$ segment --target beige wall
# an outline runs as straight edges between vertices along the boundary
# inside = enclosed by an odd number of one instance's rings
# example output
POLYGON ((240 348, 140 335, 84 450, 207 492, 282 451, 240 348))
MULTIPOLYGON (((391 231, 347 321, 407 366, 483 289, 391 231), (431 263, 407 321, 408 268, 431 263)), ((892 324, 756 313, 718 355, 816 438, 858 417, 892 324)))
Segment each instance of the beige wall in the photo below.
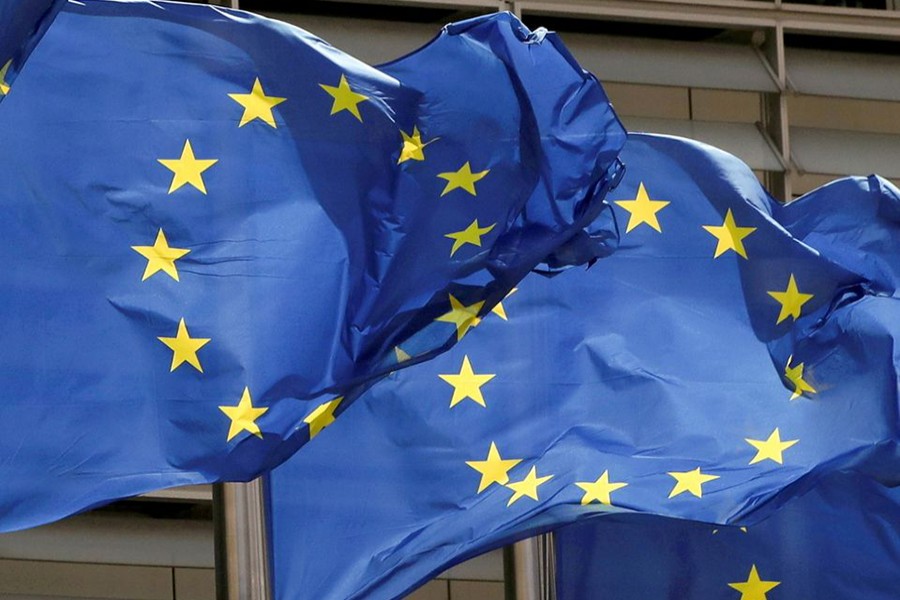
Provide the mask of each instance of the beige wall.
POLYGON ((75 599, 181 600, 215 600, 214 569, 201 569, 59 562, 14 560, 0 560, 0 598, 14 599, 52 598, 56 600, 75 599))
MULTIPOLYGON (((123 503, 34 529, 0 535, 0 600, 55 600, 80 599, 153 600, 215 600, 214 546, 209 487, 202 486, 183 492, 191 501, 181 498, 176 504, 160 504, 159 493, 152 499, 123 503)), ((411 596, 412 600, 503 600, 503 563, 501 551, 494 551, 451 568, 411 596)), ((179 490, 171 490, 162 495, 172 500, 178 500, 179 490)))
MULTIPOLYGON (((65 562, 0 559, 0 600, 95 600, 106 599, 129 600, 215 600, 215 569, 65 562)), ((501 572, 488 579, 437 578, 408 596, 409 600, 504 600, 504 585, 501 572)), ((472 568, 483 570, 481 563, 492 559, 479 557, 470 561, 472 568)))

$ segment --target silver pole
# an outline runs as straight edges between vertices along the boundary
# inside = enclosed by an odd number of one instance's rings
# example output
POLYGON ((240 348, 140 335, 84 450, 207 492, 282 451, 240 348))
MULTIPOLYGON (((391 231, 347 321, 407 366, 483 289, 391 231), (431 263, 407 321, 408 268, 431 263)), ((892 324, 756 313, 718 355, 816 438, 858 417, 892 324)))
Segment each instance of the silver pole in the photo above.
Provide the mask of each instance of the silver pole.
MULTIPOLYGON (((247 483, 224 483, 214 485, 215 554, 217 600, 272 600, 271 588, 262 478, 247 483)), ((208 2, 239 10, 239 0, 209 0, 208 2)))
POLYGON ((206 3, 209 4, 226 7, 234 9, 239 9, 239 0, 205 0, 206 3))
POLYGON ((505 553, 505 558, 508 562, 506 570, 507 586, 507 600, 556 600, 556 574, 552 532, 517 542, 511 548, 511 552, 505 553))
POLYGON ((214 485, 214 508, 217 600, 270 600, 271 596, 262 478, 248 483, 227 483, 214 485))

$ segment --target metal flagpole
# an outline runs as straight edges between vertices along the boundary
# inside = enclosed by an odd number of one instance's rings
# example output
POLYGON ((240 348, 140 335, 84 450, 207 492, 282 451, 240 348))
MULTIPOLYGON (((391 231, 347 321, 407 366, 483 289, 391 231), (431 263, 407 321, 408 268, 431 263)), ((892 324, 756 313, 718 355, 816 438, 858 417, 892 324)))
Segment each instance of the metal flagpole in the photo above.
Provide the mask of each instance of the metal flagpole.
POLYGON ((520 541, 505 549, 504 554, 504 566, 506 585, 506 600, 556 600, 556 580, 555 557, 552 532, 520 541))
MULTIPOLYGON (((262 478, 246 483, 222 483, 213 485, 213 509, 215 536, 215 563, 217 600, 271 600, 271 593, 262 478)), ((234 9, 239 9, 239 0, 206 0, 210 4, 224 6, 234 9)))
MULTIPOLYGON (((553 546, 552 532, 520 541, 504 549, 505 600, 556 600, 555 557, 553 546)), ((517 18, 522 19, 521 5, 515 0, 498 0, 498 11, 511 11, 517 18)))
MULTIPOLYGON (((271 593, 262 478, 246 483, 223 483, 213 485, 213 501, 215 536, 215 556, 217 600, 271 600, 271 593)), ((211 4, 239 9, 239 0, 206 0, 211 4)))
POLYGON ((215 535, 215 555, 217 600, 270 600, 271 593, 262 478, 246 483, 232 483, 216 484, 213 489, 213 503, 215 535))

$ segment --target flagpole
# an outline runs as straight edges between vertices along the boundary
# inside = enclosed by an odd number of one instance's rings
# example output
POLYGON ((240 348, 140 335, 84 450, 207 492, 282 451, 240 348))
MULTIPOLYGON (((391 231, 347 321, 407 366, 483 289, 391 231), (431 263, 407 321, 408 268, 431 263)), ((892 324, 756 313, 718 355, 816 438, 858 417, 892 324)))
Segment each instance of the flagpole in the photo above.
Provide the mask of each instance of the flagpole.
POLYGON ((232 483, 216 484, 213 489, 213 507, 214 513, 216 580, 217 600, 270 600, 271 594, 262 478, 246 483, 232 483))
MULTIPOLYGON (((505 600, 556 600, 555 562, 551 532, 520 541, 504 549, 505 600)), ((522 19, 522 10, 517 0, 498 0, 498 11, 511 11, 517 18, 522 19)))
MULTIPOLYGON (((246 483, 222 483, 213 485, 213 505, 214 509, 216 586, 217 600, 270 600, 271 596, 262 478, 246 483)), ((206 0, 210 4, 224 6, 239 10, 239 0, 206 0)))
POLYGON ((555 554, 553 550, 552 532, 520 541, 512 545, 504 554, 506 586, 506 600, 555 600, 556 594, 555 554))

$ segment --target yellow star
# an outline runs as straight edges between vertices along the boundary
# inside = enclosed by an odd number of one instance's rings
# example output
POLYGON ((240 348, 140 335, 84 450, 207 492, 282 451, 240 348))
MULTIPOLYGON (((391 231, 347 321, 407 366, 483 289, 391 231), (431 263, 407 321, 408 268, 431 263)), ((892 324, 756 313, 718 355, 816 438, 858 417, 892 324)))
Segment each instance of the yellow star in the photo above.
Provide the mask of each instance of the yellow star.
MULTIPOLYGON (((748 528, 746 526, 742 526, 738 528, 742 533, 746 533, 748 532, 748 528)), ((719 529, 713 529, 711 534, 716 535, 719 531, 719 529)))
POLYGON ((489 381, 495 377, 495 374, 476 374, 472 368, 468 356, 465 354, 459 374, 439 374, 440 378, 452 386, 454 390, 450 403, 451 408, 468 397, 481 406, 486 407, 485 401, 480 388, 489 381))
POLYGON ((609 481, 608 470, 604 470, 601 476, 594 482, 577 482, 576 485, 586 492, 585 493, 580 503, 585 506, 595 500, 605 505, 611 505, 611 493, 628 485, 627 483, 609 481))
POLYGON ((342 73, 339 83, 337 87, 320 84, 320 87, 333 97, 334 100, 330 115, 334 115, 344 110, 346 110, 352 114, 362 123, 362 118, 357 104, 370 99, 367 96, 354 92, 350 87, 345 76, 342 73))
POLYGON ((753 564, 746 582, 729 583, 728 586, 742 593, 740 600, 767 600, 767 592, 768 592, 782 583, 778 581, 764 581, 760 579, 755 563, 753 564))
POLYGON ((436 141, 436 138, 427 142, 423 142, 419 131, 415 125, 411 136, 401 130, 403 141, 401 152, 398 161, 398 165, 408 160, 425 161, 424 148, 429 144, 436 141))
POLYGON ((8 71, 13 61, 10 58, 3 66, 0 70, 0 95, 4 96, 8 94, 10 90, 10 85, 6 81, 8 71))
MULTIPOLYGON (((498 302, 491 311, 491 312, 499 316, 502 320, 507 321, 508 319, 505 309, 502 302, 498 302)), ((508 294, 504 298, 504 300, 508 299, 511 295, 518 291, 518 288, 512 288, 508 294)))
POLYGON ((489 173, 488 169, 474 174, 471 170, 470 163, 467 161, 457 172, 447 172, 438 174, 437 177, 444 179, 448 182, 441 194, 442 197, 451 191, 458 188, 463 189, 475 197, 476 195, 475 183, 484 178, 489 173))
POLYGON ((667 201, 651 200, 645 189, 643 182, 640 182, 636 198, 633 200, 627 200, 615 201, 615 203, 630 213, 628 223, 626 227, 626 234, 641 224, 647 224, 658 232, 661 232, 661 227, 658 221, 657 213, 671 203, 667 201))
POLYGON ((521 459, 502 459, 497 448, 495 443, 492 441, 487 458, 481 461, 466 461, 466 464, 477 471, 482 474, 478 490, 478 494, 494 483, 505 485, 509 480, 508 471, 521 462, 521 459))
POLYGON ((549 475, 542 477, 537 477, 536 472, 536 467, 533 465, 526 478, 518 482, 513 482, 506 485, 515 492, 508 502, 507 506, 511 506, 515 502, 521 498, 526 496, 534 500, 539 500, 537 488, 544 483, 551 479, 554 475, 549 475))
POLYGON ((757 229, 754 227, 741 227, 737 226, 734 220, 731 209, 728 209, 722 226, 714 226, 708 225, 702 227, 712 235, 717 238, 717 246, 715 251, 714 258, 717 258, 727 251, 732 250, 742 257, 748 259, 742 240, 757 229))
POLYGON ((705 474, 701 473, 699 466, 697 469, 686 472, 668 472, 667 474, 673 477, 677 481, 668 497, 670 499, 684 492, 689 492, 698 498, 702 498, 702 484, 719 478, 719 476, 705 474))
POLYGON ((781 304, 780 314, 775 324, 779 324, 790 316, 795 320, 801 316, 801 307, 815 296, 812 294, 801 293, 798 288, 793 274, 791 274, 789 280, 787 288, 784 292, 770 291, 766 293, 772 297, 781 304))
POLYGON ((231 419, 231 423, 226 441, 230 441, 242 431, 246 431, 260 438, 263 437, 259 427, 254 421, 267 412, 268 408, 257 408, 253 407, 249 388, 245 387, 241 398, 237 406, 219 406, 219 409, 231 419))
POLYGON ((232 99, 242 106, 244 110, 239 126, 242 127, 246 124, 256 119, 260 119, 272 127, 277 128, 272 109, 286 100, 286 98, 270 96, 265 95, 259 78, 256 78, 254 84, 250 93, 243 94, 239 93, 232 93, 227 95, 232 99))
POLYGON ((794 390, 790 400, 794 400, 805 393, 813 394, 817 392, 815 388, 803 378, 804 368, 804 363, 800 363, 791 368, 790 364, 792 359, 792 354, 788 359, 785 369, 785 378, 794 386, 794 390))
POLYGON ((457 340, 460 341, 471 327, 477 326, 481 320, 478 316, 479 312, 484 305, 484 301, 477 302, 466 307, 451 294, 449 294, 449 301, 451 306, 451 310, 443 315, 434 320, 436 321, 452 323, 456 326, 457 332, 457 340))
POLYGON ((189 253, 189 249, 174 248, 169 246, 163 230, 160 228, 153 246, 132 246, 132 249, 139 253, 148 260, 142 279, 143 282, 159 271, 163 271, 175 280, 179 282, 179 276, 174 262, 189 253))
POLYGON ((197 355, 198 350, 211 341, 209 338, 191 338, 183 318, 179 322, 176 337, 158 337, 158 339, 173 351, 173 355, 170 372, 174 371, 178 367, 186 361, 202 374, 203 370, 197 355))
POLYGON ((206 194, 206 190, 202 176, 203 172, 219 161, 216 159, 196 159, 190 141, 186 139, 180 159, 158 159, 159 162, 174 173, 173 179, 168 192, 170 194, 188 183, 204 194, 206 194))
POLYGON ((468 243, 481 248, 481 236, 487 234, 495 227, 496 223, 484 228, 480 227, 476 218, 467 228, 461 231, 449 233, 443 236, 455 240, 451 249, 450 256, 452 257, 459 248, 468 243))
POLYGON ((309 428, 309 436, 310 440, 317 436, 322 430, 330 425, 335 421, 334 412, 337 407, 342 403, 344 397, 340 396, 332 400, 321 404, 308 415, 304 418, 304 422, 308 424, 309 428))
POLYGON ((795 445, 800 440, 791 440, 781 441, 779 429, 775 428, 772 434, 765 441, 746 438, 745 441, 757 449, 757 453, 754 458, 750 461, 750 465, 769 459, 779 464, 783 464, 783 451, 795 445))

